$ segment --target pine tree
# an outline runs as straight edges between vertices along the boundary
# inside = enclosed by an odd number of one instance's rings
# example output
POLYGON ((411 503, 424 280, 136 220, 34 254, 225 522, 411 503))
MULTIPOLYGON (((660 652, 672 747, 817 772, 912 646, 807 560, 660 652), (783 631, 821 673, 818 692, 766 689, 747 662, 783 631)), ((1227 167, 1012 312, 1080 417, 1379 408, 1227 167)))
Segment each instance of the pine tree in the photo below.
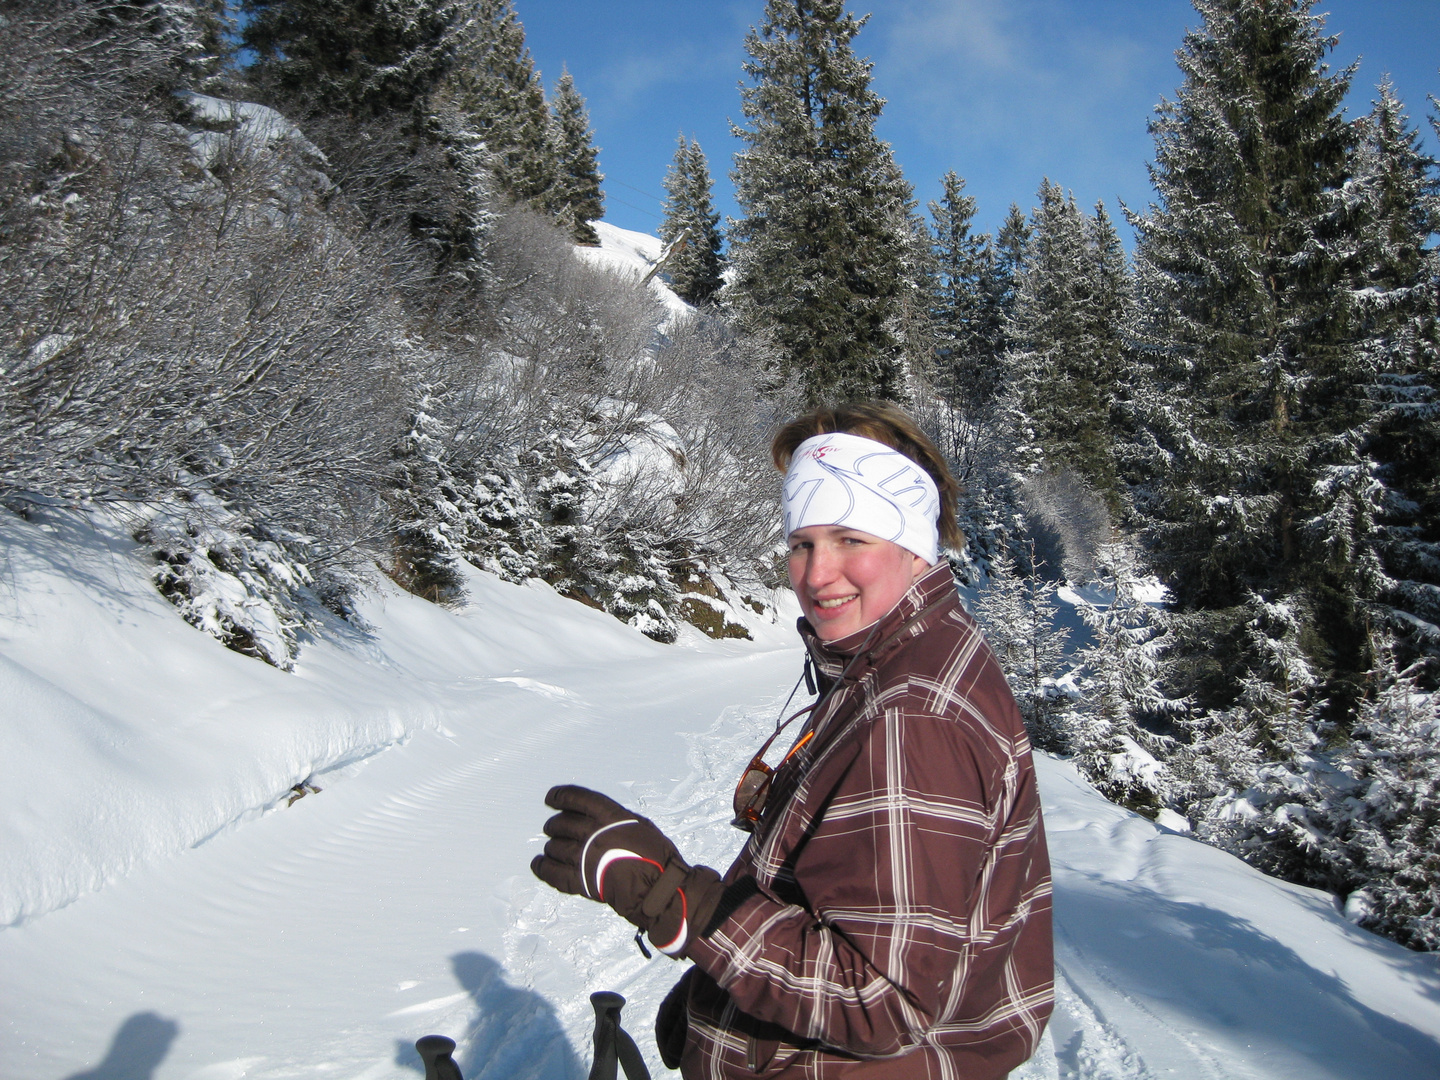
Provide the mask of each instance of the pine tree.
POLYGON ((1020 435, 1021 469, 1054 470, 1072 467, 1104 496, 1114 513, 1119 507, 1119 488, 1112 443, 1111 415, 1120 371, 1120 327, 1127 289, 1122 248, 1101 206, 1095 219, 1087 218, 1061 189, 1047 180, 1042 183, 1030 226, 1031 233, 1006 331, 1012 347, 1006 357, 1013 384, 1014 430, 1020 435))
POLYGON ((897 396, 903 388, 903 369, 894 327, 907 280, 905 262, 911 192, 874 127, 884 102, 870 89, 871 63, 857 57, 850 45, 865 23, 846 12, 843 0, 767 0, 763 24, 747 34, 745 71, 755 84, 742 89, 742 110, 750 127, 733 129, 747 146, 735 159, 734 181, 744 217, 732 225, 731 249, 736 307, 747 326, 770 335, 779 348, 783 373, 798 376, 810 401, 897 396))
POLYGON ((963 194, 964 181, 952 171, 942 178, 942 199, 929 203, 936 269, 930 312, 936 338, 937 387, 944 398, 973 422, 991 407, 1002 384, 1003 298, 996 279, 995 260, 988 234, 974 234, 969 230, 977 207, 974 198, 963 194))
POLYGON ((896 397, 911 401, 933 388, 933 373, 937 342, 932 314, 932 304, 939 272, 931 233, 924 215, 919 212, 918 203, 912 198, 905 201, 900 256, 900 286, 896 313, 892 320, 892 330, 899 349, 902 383, 896 397))
POLYGON ((483 139, 496 193, 514 202, 541 209, 543 197, 557 180, 549 133, 551 121, 542 83, 525 42, 525 32, 510 0, 478 0, 457 49, 457 60, 442 84, 441 94, 465 120, 463 125, 483 139))
POLYGON ((1021 271, 1026 262, 1032 237, 1029 221, 1016 203, 1012 203, 994 241, 995 264, 993 286, 995 293, 994 304, 1000 313, 1002 324, 1000 341, 1002 345, 1008 344, 1003 336, 1005 320, 1013 310, 1021 271))
POLYGON ((1385 579, 1379 611, 1398 638, 1401 666, 1426 657, 1421 679, 1433 688, 1440 683, 1440 469, 1440 384, 1437 380, 1436 280, 1440 278, 1440 258, 1425 244, 1440 220, 1435 162, 1424 153, 1387 78, 1362 128, 1357 183, 1364 193, 1363 272, 1354 293, 1368 369, 1374 376, 1367 393, 1375 411, 1363 455, 1372 464, 1361 480, 1373 486, 1375 498, 1374 541, 1382 560, 1385 579))
POLYGON ((1065 754, 1074 750, 1074 734, 1065 696, 1056 684, 1070 631, 1057 623, 1056 582, 1044 579, 1031 549, 1028 567, 1020 571, 1010 553, 1000 553, 992 562, 992 576, 987 588, 978 597, 975 611, 1015 695, 1031 741, 1038 749, 1065 754))
POLYGON ((408 431, 393 450, 393 470, 389 497, 394 545, 390 576, 406 589, 435 603, 457 604, 465 597, 460 553, 464 542, 460 493, 444 459, 445 427, 431 415, 436 406, 422 387, 408 431))
POLYGON ((1173 747, 1173 738, 1153 732, 1145 724, 1166 724, 1183 714, 1184 704, 1171 699, 1163 688, 1161 655, 1166 644, 1156 610, 1139 598, 1134 554, 1119 543, 1108 545, 1101 554, 1099 584, 1111 597, 1102 608, 1086 603, 1077 608, 1092 640, 1076 657, 1088 675, 1080 708, 1082 719, 1076 726, 1076 764, 1107 798, 1133 809, 1154 813, 1169 801, 1171 780, 1161 760, 1173 747))
POLYGON ((1334 838, 1326 846, 1348 875, 1348 887, 1354 889, 1346 911, 1363 925, 1421 951, 1440 951, 1440 694, 1422 689, 1417 670, 1395 671, 1392 659, 1381 650, 1379 693, 1362 707, 1351 739, 1336 760, 1353 784, 1325 807, 1334 824, 1334 838))
POLYGON ((426 102, 452 64, 470 15, 467 0, 379 0, 375 3, 357 4, 341 0, 241 0, 240 8, 246 17, 241 32, 242 45, 257 56, 250 77, 269 87, 279 103, 300 112, 369 117, 390 113, 423 115, 426 102))
POLYGON ((549 213, 581 244, 598 245, 598 237, 590 223, 604 217, 604 196, 600 185, 604 177, 597 169, 598 148, 594 147, 584 98, 580 96, 568 71, 563 70, 555 90, 550 133, 551 158, 555 163, 555 181, 544 197, 544 204, 549 213))
POLYGON ((330 159, 328 171, 371 226, 405 229, 414 242, 409 254, 416 273, 433 273, 450 288, 466 294, 484 278, 483 257, 492 186, 482 148, 483 136, 448 91, 446 83, 476 31, 470 0, 383 0, 374 4, 347 4, 334 0, 243 0, 242 9, 248 16, 241 41, 258 56, 246 73, 261 97, 299 121, 330 159))
POLYGON ((1204 708, 1228 709, 1273 667, 1250 627, 1267 625, 1267 605, 1283 605, 1302 623, 1296 637, 1323 678, 1317 686, 1341 713, 1353 701, 1368 662, 1363 627, 1364 570, 1356 548, 1335 535, 1334 494, 1323 481, 1359 464, 1352 432, 1361 420, 1360 371, 1346 283, 1356 264, 1355 216, 1344 196, 1353 136, 1340 111, 1351 73, 1330 74, 1322 60, 1336 39, 1323 37, 1310 0, 1195 0, 1204 26, 1187 34, 1177 58, 1186 79, 1174 102, 1163 100, 1151 125, 1157 152, 1150 172, 1160 201, 1135 224, 1144 352, 1152 385, 1143 422, 1153 464, 1149 483, 1136 493, 1149 518, 1150 548, 1195 636, 1181 648, 1197 657, 1189 687, 1204 708))
MULTIPOLYGON (((1292 596, 1275 603, 1253 595, 1244 609, 1245 622, 1227 630, 1240 638, 1250 664, 1232 676, 1239 685, 1229 708, 1197 711, 1179 723, 1188 738, 1169 763, 1182 788, 1180 794, 1201 838, 1233 852, 1268 873, 1324 889, 1332 884, 1333 870, 1322 852, 1323 822, 1307 805, 1330 784, 1316 707, 1312 702, 1320 681, 1303 645, 1308 614, 1292 596)), ((1172 617, 1168 624, 1180 639, 1190 638, 1197 626, 1213 627, 1213 621, 1191 613, 1172 617)))
POLYGON ((678 138, 677 150, 663 183, 668 196, 664 205, 665 216, 660 229, 660 238, 669 248, 684 238, 683 246, 670 255, 666 266, 672 289, 685 300, 697 304, 711 301, 722 285, 722 238, 718 228, 719 216, 712 208, 712 183, 707 160, 697 140, 687 139, 682 133, 678 138))

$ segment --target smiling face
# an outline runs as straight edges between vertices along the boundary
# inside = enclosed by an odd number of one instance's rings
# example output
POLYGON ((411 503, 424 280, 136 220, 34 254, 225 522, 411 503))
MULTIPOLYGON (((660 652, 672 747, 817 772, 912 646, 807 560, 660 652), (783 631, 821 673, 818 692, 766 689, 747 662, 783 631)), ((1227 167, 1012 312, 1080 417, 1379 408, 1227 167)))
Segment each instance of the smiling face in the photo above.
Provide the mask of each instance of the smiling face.
POLYGON ((889 612, 914 582, 930 568, 924 560, 892 542, 843 526, 807 526, 791 533, 789 540, 789 577, 805 615, 823 641, 836 641, 868 626, 889 612))

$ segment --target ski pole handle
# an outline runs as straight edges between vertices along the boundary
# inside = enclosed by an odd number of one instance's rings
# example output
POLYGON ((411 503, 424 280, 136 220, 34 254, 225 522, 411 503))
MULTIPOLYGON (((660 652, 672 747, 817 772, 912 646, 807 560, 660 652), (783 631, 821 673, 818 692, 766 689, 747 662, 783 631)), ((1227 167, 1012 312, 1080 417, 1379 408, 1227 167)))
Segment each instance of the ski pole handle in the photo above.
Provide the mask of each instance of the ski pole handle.
POLYGON ((457 1045, 452 1039, 439 1035, 427 1035, 416 1041, 415 1047, 425 1065, 425 1080, 463 1080, 460 1068, 451 1056, 457 1045))
POLYGON ((594 1059, 588 1080, 617 1080, 617 1065, 622 1068, 627 1080, 650 1080, 650 1075, 634 1039, 620 1026, 620 1014, 626 998, 609 990, 591 994, 591 1002, 596 1014, 596 1025, 594 1031, 594 1059))

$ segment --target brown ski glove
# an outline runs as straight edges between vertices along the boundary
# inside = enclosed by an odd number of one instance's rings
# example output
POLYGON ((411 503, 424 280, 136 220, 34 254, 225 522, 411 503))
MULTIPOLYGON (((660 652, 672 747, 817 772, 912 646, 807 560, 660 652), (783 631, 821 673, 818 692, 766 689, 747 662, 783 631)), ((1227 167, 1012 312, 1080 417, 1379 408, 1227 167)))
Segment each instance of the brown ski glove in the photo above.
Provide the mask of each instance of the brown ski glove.
POLYGON ((543 830, 549 838, 543 853, 532 860, 531 869, 538 878, 560 891, 580 895, 609 904, 618 913, 647 934, 656 947, 672 957, 681 957, 692 935, 701 935, 708 927, 725 889, 717 872, 707 867, 691 867, 652 822, 631 812, 604 795, 576 785, 552 787, 544 802, 559 812, 546 822, 543 830))

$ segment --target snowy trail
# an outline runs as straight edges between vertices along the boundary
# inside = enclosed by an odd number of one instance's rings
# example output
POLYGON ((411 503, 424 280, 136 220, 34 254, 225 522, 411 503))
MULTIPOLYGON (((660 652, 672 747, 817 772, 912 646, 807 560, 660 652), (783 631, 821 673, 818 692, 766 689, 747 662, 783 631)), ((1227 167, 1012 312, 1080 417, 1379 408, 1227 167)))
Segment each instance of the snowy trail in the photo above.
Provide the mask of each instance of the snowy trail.
MULTIPOLYGON (((158 1046, 156 1077, 414 1077, 413 1038, 436 1031, 458 1038, 467 1078, 570 1079, 584 1075, 592 989, 617 989, 630 999, 625 1019, 659 1074, 648 1036, 656 1006, 681 969, 668 960, 641 958, 627 926, 602 907, 539 888, 523 869, 537 845, 540 794, 552 779, 595 782, 655 819, 694 859, 724 865, 742 838, 726 824, 730 774, 766 733, 795 656, 778 653, 633 664, 622 679, 609 667, 486 680, 472 691, 476 714, 512 717, 503 735, 489 722, 425 734, 334 779, 323 793, 120 881, 72 906, 0 936, 4 1013, 0 1076, 67 1077, 106 1061, 113 1036, 133 1062, 158 1046), (639 777, 633 743, 613 736, 626 714, 646 738, 663 722, 691 732, 663 776, 639 777), (716 712, 717 695, 694 693, 697 682, 751 700, 716 712), (542 776, 547 756, 565 763, 553 778, 542 776)), ((1099 801, 1061 762, 1040 761, 1056 865, 1058 1008, 1050 1039, 1020 1077, 1108 1080, 1440 1076, 1439 1011, 1434 965, 1353 930, 1312 893, 1271 882, 1228 858, 1099 801), (1295 905, 1272 916, 1296 935, 1334 937, 1360 993, 1293 954, 1224 904, 1248 886, 1295 905), (1364 1005, 1396 977, 1418 981, 1427 998, 1408 1024, 1364 1005), (1220 893, 1186 905, 1176 889, 1220 893), (1211 884, 1185 867, 1214 863, 1211 884)), ((152 1076, 101 1068, 101 1076, 152 1076)))
POLYGON ((1059 1005, 1051 1030, 1063 1076, 1216 1080, 1351 1080, 1440 1077, 1440 964, 1355 928, 1340 917, 1328 895, 1268 878, 1224 853, 1168 831, 1098 798, 1068 764, 1044 757, 1037 763, 1056 882, 1056 951, 1059 1005))
MULTIPOLYGON (((641 717, 645 741, 654 741, 661 714, 677 729, 708 726, 717 711, 709 695, 695 693, 697 675, 733 690, 758 675, 766 694, 793 664, 792 655, 762 653, 686 664, 686 657, 549 673, 544 680, 492 680, 470 692, 476 722, 448 718, 445 733, 427 732, 343 775, 330 777, 321 793, 113 883, 100 892, 0 936, 0 1077, 61 1077, 100 1062, 127 1020, 147 1014, 179 1026, 157 1076, 403 1076, 416 1061, 409 1044, 422 1033, 443 1032, 465 1040, 467 1077, 575 1076, 579 1070, 548 1003, 526 989, 524 968, 502 970, 515 891, 531 895, 527 862, 537 850, 543 791, 552 783, 587 779, 575 771, 581 761, 622 797, 646 759, 622 729, 626 714, 641 717)), ((658 777, 658 787, 673 787, 679 773, 658 777)))
MULTIPOLYGON (((456 1037, 468 1080, 579 1080, 588 1068, 591 991, 611 988, 627 995, 626 1022, 658 1072, 650 1031, 656 1006, 682 969, 662 956, 645 962, 624 923, 599 905, 544 890, 529 874, 550 784, 573 781, 599 788, 655 819, 691 858, 723 868, 744 839, 728 825, 730 792, 739 769, 763 739, 799 668, 799 652, 783 627, 757 628, 761 641, 658 646, 605 616, 541 590, 474 577, 471 607, 456 614, 395 593, 368 609, 373 635, 309 647, 295 676, 234 655, 180 622, 118 543, 101 537, 86 557, 72 534, 6 533, 10 591, 0 601, 0 894, 65 904, 0 930, 0 1079, 11 1080, 231 1080, 321 1076, 345 1080, 417 1080, 413 1040, 432 1031, 456 1037), (266 813, 260 809, 313 769, 323 791, 266 813), (97 867, 104 887, 86 888, 75 866, 97 867)), ((1231 858, 1104 802, 1062 761, 1037 761, 1056 879, 1057 1013, 1039 1055, 1016 1076, 1031 1080, 1440 1080, 1440 964, 1349 926, 1324 895, 1266 878, 1231 858)))
MULTIPOLYGON (((1418 956, 1348 925, 1324 894, 1269 879, 1224 853, 1171 833, 1102 799, 1065 763, 1042 756, 1037 762, 1056 880, 1057 1009, 1037 1056, 1014 1074, 1014 1080, 1327 1080, 1421 1080, 1440 1076, 1440 967, 1433 956, 1418 956), (1396 998, 1397 982, 1416 992, 1396 998)), ((516 895, 525 908, 507 933, 506 966, 546 993, 576 1045, 583 1047, 590 1028, 589 989, 616 988, 630 999, 626 1021, 639 1035, 652 1070, 660 1072, 658 1056, 645 1042, 658 1004, 681 971, 670 962, 643 960, 626 926, 599 906, 527 886, 516 895)), ((759 709, 729 709, 710 730, 691 736, 687 780, 666 794, 661 785, 636 785, 633 801, 697 860, 724 867, 743 838, 728 827, 728 802, 735 769, 770 731, 779 699, 759 709)))

